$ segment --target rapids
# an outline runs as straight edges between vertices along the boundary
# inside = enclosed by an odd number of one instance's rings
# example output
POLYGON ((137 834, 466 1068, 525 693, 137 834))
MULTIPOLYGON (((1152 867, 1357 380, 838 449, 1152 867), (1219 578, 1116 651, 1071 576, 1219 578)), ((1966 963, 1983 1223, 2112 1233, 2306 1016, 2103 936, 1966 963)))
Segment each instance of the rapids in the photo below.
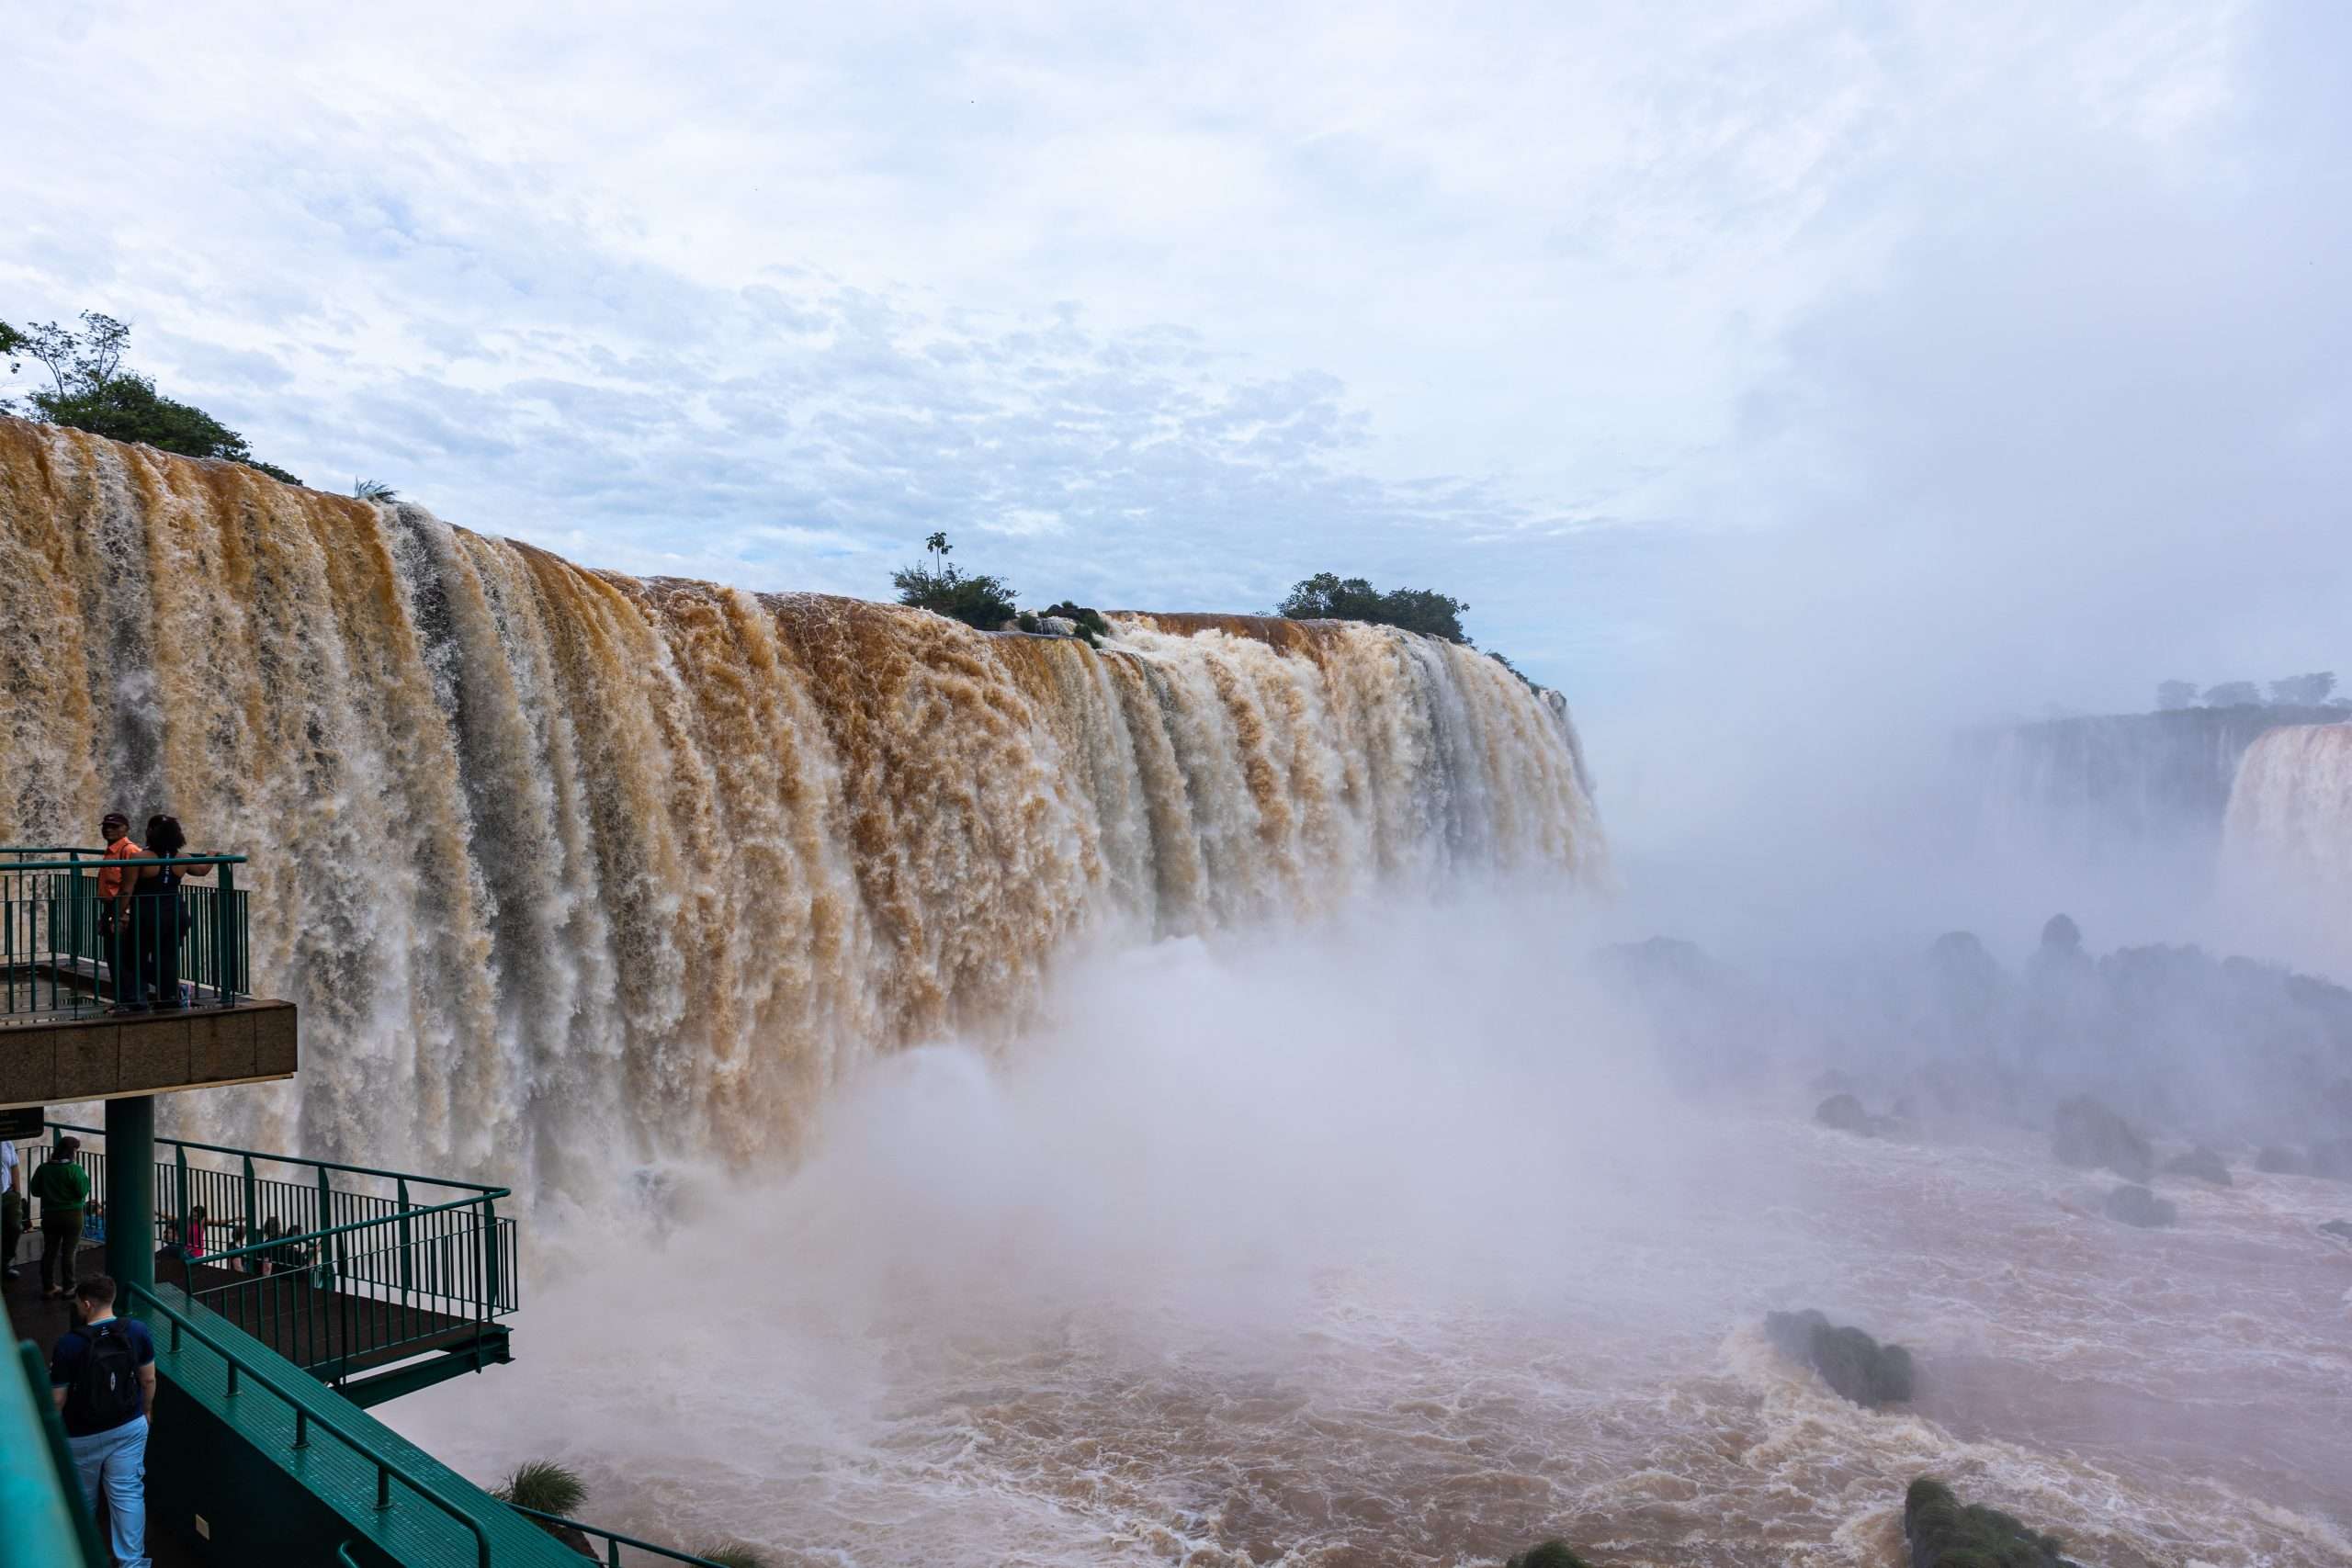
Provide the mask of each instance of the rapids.
POLYGON ((1423 886, 1488 870, 1589 877, 1603 849, 1565 707, 1474 651, 1376 627, 1231 617, 1121 615, 1106 652, 1070 640, 988 635, 898 606, 588 570, 522 544, 455 529, 415 506, 379 507, 63 429, 0 418, 0 842, 92 843, 102 809, 177 814, 197 850, 248 852, 257 987, 300 1004, 304 1069, 291 1084, 175 1100, 165 1130, 405 1168, 508 1179, 534 1198, 582 1198, 636 1158, 787 1156, 825 1090, 862 1056, 945 1035, 1001 1040, 1034 1009, 1050 960, 1065 950, 1317 916, 1377 886, 1423 886))
POLYGON ((1093 959, 1059 977, 1043 1023, 1006 1054, 932 1045, 877 1061, 842 1094, 805 1163, 780 1183, 684 1170, 562 1240, 492 1401, 461 1382, 392 1405, 387 1417, 478 1479, 548 1456, 584 1472, 599 1518, 663 1541, 748 1538, 782 1564, 1481 1565, 1556 1532, 1609 1568, 1887 1568, 1902 1561, 1901 1493, 1923 1471, 2064 1535, 2086 1568, 2324 1568, 2346 1562, 2352 1509, 2352 1251, 2312 1227, 2352 1208, 2341 1185, 2237 1169, 2231 1190, 2159 1178, 2183 1214, 2177 1229, 2141 1232, 2099 1215, 2110 1178, 2055 1165, 2044 1137, 1996 1130, 1948 1143, 1862 1139, 1811 1125, 1806 1095, 1777 1108, 1696 1106, 1661 1082, 1641 1031, 1574 977, 1572 913, 1472 897, 1429 908, 1393 899, 1319 931, 1251 941, 1185 939, 1093 959), (1921 1381, 1915 1404, 1875 1414, 1847 1404, 1765 1343, 1763 1314, 1809 1304, 1912 1348, 1921 1381))

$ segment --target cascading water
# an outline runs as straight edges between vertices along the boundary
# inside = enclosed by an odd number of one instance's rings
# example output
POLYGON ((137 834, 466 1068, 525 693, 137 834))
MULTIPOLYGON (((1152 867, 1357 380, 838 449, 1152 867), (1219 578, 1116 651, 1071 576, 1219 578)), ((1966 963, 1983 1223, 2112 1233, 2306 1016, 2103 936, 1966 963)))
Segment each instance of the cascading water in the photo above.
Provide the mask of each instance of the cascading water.
POLYGON ((1121 615, 1104 652, 1073 640, 985 636, 926 614, 843 599, 621 577, 447 525, 416 507, 378 507, 55 428, 0 420, 1 841, 85 841, 103 808, 179 815, 198 848, 249 852, 258 984, 302 1006, 305 1068, 294 1084, 174 1105, 193 1129, 270 1146, 504 1175, 561 1192, 614 1168, 614 1138, 641 1156, 692 1151, 737 1157, 789 1146, 820 1092, 855 1055, 949 1032, 1000 1035, 1034 1006, 1051 955, 1089 934, 1172 935, 1326 909, 1374 883, 1521 866, 1579 877, 1596 869, 1602 845, 1564 706, 1475 652, 1382 628, 1233 617, 1121 615))
POLYGON ((2273 728, 2246 751, 2229 797, 2222 856, 2222 883, 2235 917, 2277 951, 2340 974, 2352 956, 2352 923, 2343 912, 2352 892, 2352 724, 2335 723, 2273 728))

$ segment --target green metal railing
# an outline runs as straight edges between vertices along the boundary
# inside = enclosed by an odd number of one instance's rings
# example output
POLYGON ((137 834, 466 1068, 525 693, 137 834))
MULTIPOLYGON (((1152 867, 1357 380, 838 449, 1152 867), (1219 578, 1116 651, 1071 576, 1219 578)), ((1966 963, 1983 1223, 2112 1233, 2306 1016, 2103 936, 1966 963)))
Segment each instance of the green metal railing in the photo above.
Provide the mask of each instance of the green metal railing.
POLYGON ((244 1387, 258 1388, 287 1406, 294 1416, 294 1449, 306 1448, 318 1433, 342 1444, 375 1470, 375 1507, 380 1511, 392 1507, 394 1483, 450 1517, 473 1537, 478 1568, 491 1568, 491 1541, 480 1522, 405 1472, 401 1460, 357 1428, 364 1417, 355 1409, 349 1418, 314 1414, 310 1404, 257 1363, 237 1355, 219 1337, 205 1331, 192 1316, 136 1284, 128 1286, 128 1300, 133 1314, 148 1320, 152 1333, 159 1318, 164 1325, 170 1350, 179 1353, 186 1339, 217 1354, 225 1368, 225 1393, 233 1400, 244 1387))
MULTIPOLYGON (((242 1325, 270 1325, 262 1337, 296 1363, 333 1384, 393 1358, 404 1348, 435 1348, 469 1323, 478 1336, 519 1307, 519 1260, 514 1221, 497 1213, 506 1188, 159 1137, 154 1201, 156 1246, 175 1251, 177 1280, 192 1299, 242 1325), (205 1235, 201 1252, 190 1247, 190 1218, 201 1211, 205 1235)), ((75 1161, 88 1172, 93 1192, 105 1191, 106 1155, 96 1129, 51 1122, 51 1134, 84 1138, 75 1161)), ((47 1156, 48 1145, 26 1152, 29 1165, 47 1156)))
POLYGON ((112 1009, 232 1004, 250 998, 248 898, 236 886, 236 868, 247 863, 242 854, 110 859, 87 848, 0 847, 0 1024, 85 1015, 112 1009), (184 878, 175 897, 138 890, 142 874, 178 867, 184 878), (99 872, 121 873, 122 896, 101 898, 97 880, 99 872))
POLYGON ((99 1542, 52 1399, 47 1367, 36 1345, 28 1341, 17 1343, 10 1368, 0 1368, 0 1563, 54 1564, 61 1568, 101 1568, 111 1560, 99 1542))
POLYGON ((516 1505, 510 1505, 516 1512, 535 1520, 567 1528, 605 1543, 604 1561, 608 1568, 625 1568, 620 1552, 624 1547, 633 1551, 647 1553, 664 1562, 690 1564, 697 1568, 726 1568, 714 1560, 655 1544, 571 1519, 516 1505))

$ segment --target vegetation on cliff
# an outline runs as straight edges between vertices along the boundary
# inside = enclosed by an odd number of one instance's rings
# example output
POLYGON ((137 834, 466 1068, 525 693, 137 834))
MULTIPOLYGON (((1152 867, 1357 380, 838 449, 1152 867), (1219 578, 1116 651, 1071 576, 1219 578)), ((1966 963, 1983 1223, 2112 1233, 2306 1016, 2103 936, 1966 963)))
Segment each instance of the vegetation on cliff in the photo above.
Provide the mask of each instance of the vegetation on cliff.
POLYGON ((901 604, 931 611, 984 631, 996 631, 1013 622, 1017 614, 1015 589, 991 574, 967 574, 947 560, 953 547, 944 532, 933 532, 924 542, 929 561, 897 570, 891 577, 901 604))
POLYGON ((1390 626, 1467 646, 1472 640, 1462 626, 1461 616, 1470 609, 1468 604, 1429 589, 1375 590, 1367 580, 1324 572, 1298 581, 1274 614, 1294 620, 1339 619, 1390 626))
POLYGON ((0 412, 21 412, 33 419, 187 456, 234 461, 288 483, 300 483, 293 474, 254 457, 245 438, 200 409, 159 393, 153 379, 123 365, 131 326, 98 312, 84 311, 79 331, 51 321, 20 329, 0 320, 0 355, 14 375, 28 359, 39 362, 51 375, 52 388, 29 392, 21 410, 0 399, 0 412))

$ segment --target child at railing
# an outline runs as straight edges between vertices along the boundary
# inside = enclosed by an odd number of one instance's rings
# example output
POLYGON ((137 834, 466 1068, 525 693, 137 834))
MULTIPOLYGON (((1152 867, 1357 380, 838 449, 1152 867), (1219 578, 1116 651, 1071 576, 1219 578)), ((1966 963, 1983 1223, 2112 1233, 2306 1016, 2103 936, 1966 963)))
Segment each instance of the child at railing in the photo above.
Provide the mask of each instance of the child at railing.
POLYGON ((199 1259, 206 1252, 207 1209, 201 1205, 191 1206, 184 1221, 180 1216, 168 1214, 161 1217, 166 1232, 167 1243, 164 1251, 168 1256, 185 1260, 199 1259))

